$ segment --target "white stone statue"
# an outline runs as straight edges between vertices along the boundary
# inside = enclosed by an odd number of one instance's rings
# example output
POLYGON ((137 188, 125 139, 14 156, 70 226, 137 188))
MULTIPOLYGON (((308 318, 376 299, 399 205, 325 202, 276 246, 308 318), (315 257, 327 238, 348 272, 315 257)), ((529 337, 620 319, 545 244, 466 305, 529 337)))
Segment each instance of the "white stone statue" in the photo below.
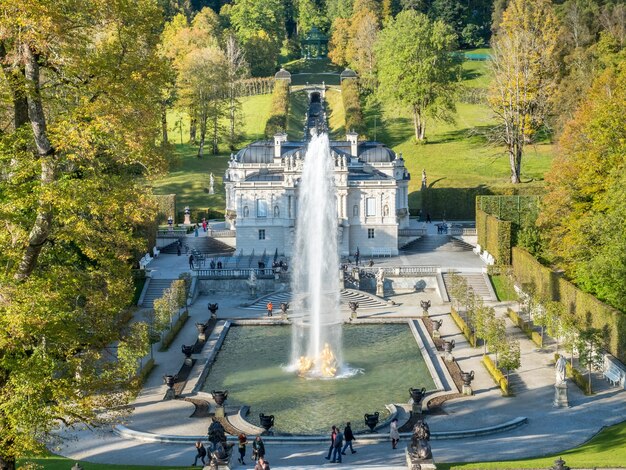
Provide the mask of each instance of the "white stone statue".
POLYGON ((556 385, 562 384, 566 382, 566 361, 564 357, 560 356, 555 365, 555 375, 556 385))
POLYGON ((256 294, 257 284, 257 278, 256 274, 254 270, 251 270, 250 273, 249 277, 246 281, 247 286, 248 284, 250 297, 254 298, 256 294))
POLYGON ((376 278, 377 284, 382 284, 384 281, 384 270, 381 266, 376 273, 376 278))
POLYGON ((215 194, 214 189, 214 181, 215 183, 214 177, 212 172, 210 175, 210 179, 209 194, 211 195, 215 194))

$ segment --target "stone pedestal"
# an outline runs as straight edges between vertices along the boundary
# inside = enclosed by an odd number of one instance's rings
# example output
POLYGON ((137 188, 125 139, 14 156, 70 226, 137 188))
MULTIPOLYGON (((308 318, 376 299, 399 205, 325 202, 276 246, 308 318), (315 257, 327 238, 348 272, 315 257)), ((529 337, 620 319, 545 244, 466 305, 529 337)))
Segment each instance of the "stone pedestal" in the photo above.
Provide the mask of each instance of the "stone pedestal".
POLYGON ((225 416, 225 410, 224 406, 216 406, 215 415, 216 418, 224 418, 225 416))
POLYGON ((191 225, 190 214, 185 214, 184 217, 184 225, 191 225))
POLYGON ((184 361, 184 364, 190 366, 194 365, 193 364, 193 359, 190 357, 186 357, 184 361))
POLYGON ((384 297, 384 284, 382 283, 377 283, 376 288, 376 295, 380 297, 384 297))
POLYGON ((407 449, 406 456, 407 466, 409 470, 436 470, 436 465, 433 459, 423 459, 418 460, 416 459, 412 459, 409 451, 407 449))
POLYGON ((434 330, 433 333, 433 338, 438 339, 441 337, 441 332, 440 334, 439 330, 434 330))
POLYGON ((168 388, 165 395, 164 400, 172 400, 176 398, 174 389, 172 388, 168 388))
POLYGON ((422 419, 422 406, 421 402, 416 404, 417 403, 413 402, 412 407, 412 413, 415 417, 416 415, 418 419, 422 419))
POLYGON ((473 391, 471 387, 471 386, 463 384, 462 389, 462 394, 465 395, 469 396, 473 395, 473 391))
POLYGON ((444 352, 443 357, 446 362, 454 362, 454 357, 451 352, 444 352))
POLYGON ((555 407, 569 407, 567 392, 567 382, 563 382, 555 385, 555 393, 553 405, 555 407))

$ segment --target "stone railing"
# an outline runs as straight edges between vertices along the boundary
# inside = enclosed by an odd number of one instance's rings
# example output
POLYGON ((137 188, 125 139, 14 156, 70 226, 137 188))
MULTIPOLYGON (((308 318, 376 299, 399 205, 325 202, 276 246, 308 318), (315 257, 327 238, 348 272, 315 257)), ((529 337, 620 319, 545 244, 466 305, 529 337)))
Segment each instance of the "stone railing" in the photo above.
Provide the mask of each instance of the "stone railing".
POLYGON ((233 238, 237 235, 235 230, 214 230, 210 229, 208 232, 208 236, 215 238, 233 238))
POLYGON ((423 228, 418 228, 416 229, 399 229, 398 232, 398 236, 401 237, 405 237, 422 236, 426 235, 427 231, 427 229, 423 228))
POLYGON ((239 279, 249 279, 252 271, 259 278, 270 278, 274 276, 273 267, 261 269, 255 268, 234 268, 212 269, 204 269, 206 268, 195 269, 194 271, 199 279, 218 279, 222 278, 239 279))
POLYGON ((188 233, 187 229, 184 229, 176 228, 171 230, 167 229, 159 229, 157 232, 157 238, 176 238, 184 237, 188 233))
POLYGON ((453 227, 447 232, 451 235, 456 236, 476 236, 477 234, 476 228, 466 227, 453 227))
MULTIPOLYGON (((420 275, 436 275, 441 266, 434 265, 420 265, 418 266, 394 266, 382 267, 385 277, 410 277, 420 275)), ((380 267, 360 267, 360 273, 363 274, 376 275, 380 267)))

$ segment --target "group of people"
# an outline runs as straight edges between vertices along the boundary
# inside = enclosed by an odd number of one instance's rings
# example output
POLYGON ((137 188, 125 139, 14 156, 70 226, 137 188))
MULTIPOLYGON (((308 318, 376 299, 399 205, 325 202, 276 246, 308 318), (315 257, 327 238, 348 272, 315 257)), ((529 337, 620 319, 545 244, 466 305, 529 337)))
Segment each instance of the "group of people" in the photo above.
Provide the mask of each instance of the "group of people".
POLYGON ((325 460, 331 460, 332 463, 342 463, 342 455, 346 455, 345 452, 349 447, 352 454, 356 453, 352 444, 355 438, 351 428, 351 423, 347 422, 343 432, 341 430, 339 426, 332 426, 331 431, 331 443, 325 460))
MULTIPOLYGON (((256 462, 254 470, 270 470, 270 466, 269 462, 265 457, 265 446, 261 436, 257 436, 252 443, 252 457, 256 462)), ((238 436, 238 451, 239 453, 238 462, 245 466, 246 447, 248 443, 245 433, 238 436)), ((197 452, 194 462, 191 466, 196 466, 199 459, 206 466, 207 450, 200 440, 195 443, 196 452, 197 452)), ((209 463, 211 459, 209 455, 209 463)))

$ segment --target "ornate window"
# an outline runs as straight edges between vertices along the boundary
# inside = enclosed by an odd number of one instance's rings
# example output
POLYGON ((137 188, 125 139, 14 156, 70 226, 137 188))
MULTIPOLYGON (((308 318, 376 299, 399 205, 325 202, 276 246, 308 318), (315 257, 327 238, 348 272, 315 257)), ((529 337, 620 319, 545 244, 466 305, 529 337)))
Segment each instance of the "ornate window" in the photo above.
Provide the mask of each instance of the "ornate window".
POLYGON ((372 198, 366 198, 366 216, 376 216, 376 198, 370 197, 372 198))
POLYGON ((257 212, 256 216, 259 217, 267 217, 268 207, 267 201, 264 199, 257 199, 257 212))

